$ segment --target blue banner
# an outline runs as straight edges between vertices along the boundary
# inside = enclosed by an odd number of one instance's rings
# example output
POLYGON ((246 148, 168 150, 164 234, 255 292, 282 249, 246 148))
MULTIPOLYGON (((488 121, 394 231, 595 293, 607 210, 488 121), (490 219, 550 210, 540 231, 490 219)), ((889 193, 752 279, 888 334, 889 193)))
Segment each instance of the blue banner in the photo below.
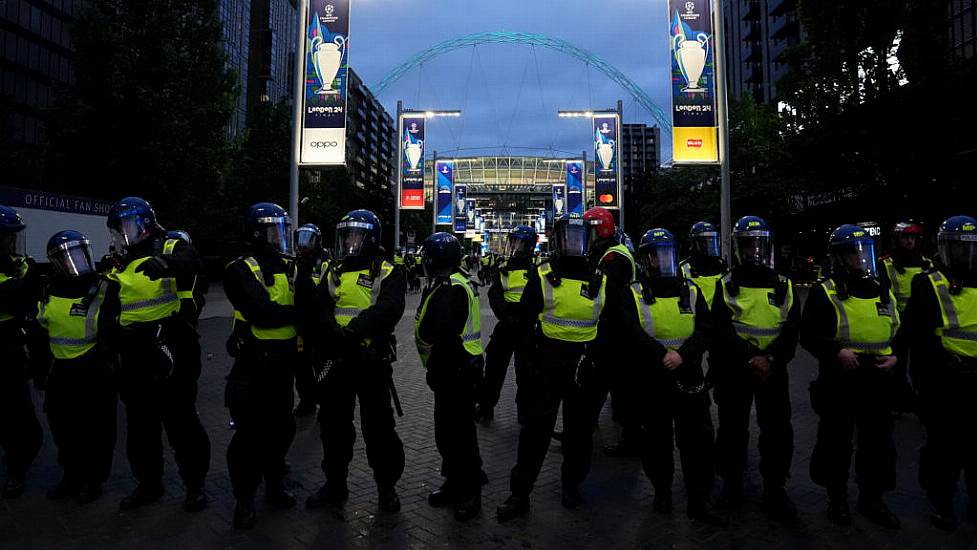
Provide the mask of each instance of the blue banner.
POLYGON ((455 233, 464 233, 467 227, 468 219, 468 208, 469 202, 467 198, 467 186, 464 184, 456 184, 454 188, 455 199, 454 206, 454 229, 455 233))
POLYGON ((425 115, 422 113, 402 115, 399 144, 401 152, 401 174, 400 209, 424 210, 424 154, 425 132, 425 115))
POLYGON ((453 225, 452 207, 453 189, 453 161, 437 161, 436 169, 437 173, 436 181, 437 199, 437 212, 436 225, 453 225))
POLYGON ((476 221, 476 206, 475 199, 471 198, 467 198, 467 188, 466 191, 466 217, 465 230, 471 230, 475 229, 476 221))
POLYGON ((567 202, 566 198, 567 188, 566 184, 554 184, 552 189, 553 193, 552 202, 553 200, 552 216, 549 216, 550 219, 558 218, 567 212, 567 202))
POLYGON ((595 114, 593 119, 595 162, 595 205, 613 209, 619 208, 619 197, 620 191, 618 170, 619 166, 620 145, 617 133, 618 118, 617 114, 595 114))
POLYGON ((566 163, 567 180, 566 187, 566 201, 564 209, 564 213, 576 214, 582 217, 584 210, 584 181, 583 181, 585 170, 583 161, 579 161, 573 160, 566 163))

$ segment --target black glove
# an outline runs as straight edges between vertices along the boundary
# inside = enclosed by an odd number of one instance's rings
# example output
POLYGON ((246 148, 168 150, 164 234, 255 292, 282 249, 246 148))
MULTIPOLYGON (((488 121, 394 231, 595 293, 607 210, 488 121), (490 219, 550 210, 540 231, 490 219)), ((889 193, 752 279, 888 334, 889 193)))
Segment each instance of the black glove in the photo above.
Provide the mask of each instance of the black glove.
POLYGON ((140 264, 135 270, 136 274, 142 272, 151 280, 157 280, 169 276, 170 269, 167 263, 159 256, 153 257, 140 264))

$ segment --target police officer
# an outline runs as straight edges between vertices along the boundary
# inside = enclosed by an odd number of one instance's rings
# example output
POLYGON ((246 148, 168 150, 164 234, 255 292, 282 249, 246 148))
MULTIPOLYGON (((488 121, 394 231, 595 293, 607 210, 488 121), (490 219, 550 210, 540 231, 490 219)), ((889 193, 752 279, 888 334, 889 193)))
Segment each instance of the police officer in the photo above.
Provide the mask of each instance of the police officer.
POLYGON ((209 466, 209 441, 195 409, 196 383, 199 372, 199 345, 196 341, 196 332, 181 313, 181 298, 192 299, 192 289, 199 272, 199 261, 189 244, 181 242, 173 245, 172 253, 161 255, 160 239, 165 235, 150 204, 139 197, 127 197, 116 203, 109 211, 107 223, 118 250, 123 252, 119 266, 106 276, 118 284, 121 304, 119 338, 120 366, 120 395, 126 407, 127 425, 127 452, 132 472, 138 483, 136 489, 119 503, 122 510, 129 510, 157 501, 163 494, 163 454, 162 431, 164 426, 187 491, 183 507, 188 511, 199 511, 207 505, 204 483, 209 466), (198 349, 194 365, 190 348, 198 349))
POLYGON ((327 307, 331 307, 331 314, 323 316, 325 323, 324 332, 336 351, 332 368, 326 378, 318 417, 324 454, 322 465, 327 482, 305 502, 309 508, 340 504, 348 498, 347 476, 356 436, 353 420, 355 404, 359 400, 361 424, 369 463, 377 483, 380 509, 387 512, 399 512, 400 502, 395 487, 403 472, 405 462, 403 445, 396 432, 391 400, 392 396, 392 364, 396 359, 396 344, 393 332, 405 309, 406 280, 402 267, 396 267, 383 259, 385 254, 381 246, 381 224, 375 214, 366 210, 353 210, 343 217, 336 227, 336 253, 323 282, 328 293, 327 307))
POLYGON ((643 390, 645 398, 638 417, 641 431, 641 452, 644 471, 655 488, 654 511, 667 514, 672 512, 672 487, 674 469, 673 442, 678 444, 688 501, 687 517, 722 527, 728 522, 713 511, 708 501, 714 483, 713 440, 714 435, 709 400, 701 365, 701 358, 709 342, 711 330, 709 311, 701 292, 691 280, 680 276, 674 236, 666 229, 656 228, 646 232, 640 242, 637 258, 640 267, 638 280, 630 285, 630 297, 622 301, 622 317, 628 321, 635 354, 646 359, 642 369, 636 369, 628 379, 628 383, 643 390))
POLYGON ((476 516, 481 507, 481 461, 474 422, 471 414, 475 406, 477 390, 481 382, 483 366, 478 295, 467 275, 461 268, 462 246, 452 234, 434 233, 425 240, 422 263, 426 275, 431 281, 420 302, 416 319, 415 340, 422 364, 427 369, 426 380, 434 395, 435 442, 442 457, 441 473, 445 480, 441 488, 429 494, 429 503, 435 507, 452 505, 456 520, 466 521, 476 516))
POLYGON ((589 259, 606 278, 607 303, 596 340, 588 345, 588 358, 592 360, 597 371, 593 380, 591 400, 591 412, 595 425, 609 390, 612 398, 613 420, 623 427, 619 444, 607 446, 603 451, 610 456, 640 456, 640 431, 637 427, 636 403, 638 398, 625 382, 631 365, 626 361, 622 361, 618 352, 627 340, 622 336, 627 330, 621 316, 620 303, 628 296, 628 287, 636 278, 636 266, 631 252, 618 235, 612 213, 605 208, 595 207, 584 213, 584 220, 589 232, 589 259))
MULTIPOLYGON (((590 231, 582 218, 564 215, 554 223, 555 257, 529 272, 529 278, 520 302, 522 334, 529 336, 525 361, 516 363, 517 406, 520 429, 517 460, 510 477, 510 496, 497 510, 498 521, 505 522, 529 511, 529 497, 546 455, 561 402, 564 406, 563 460, 562 473, 564 506, 572 508, 580 504, 579 485, 588 472, 592 445, 592 426, 588 404, 578 383, 578 366, 585 351, 585 345, 597 337, 599 319, 605 304, 605 278, 587 258, 590 231)), ((584 372, 581 383, 589 387, 594 374, 584 372)))
POLYGON ((772 519, 788 522, 796 517, 796 509, 785 490, 793 453, 793 437, 787 365, 794 355, 797 343, 800 312, 791 281, 774 270, 772 233, 766 221, 756 216, 745 216, 736 223, 733 233, 734 267, 718 283, 712 309, 716 332, 716 361, 710 356, 713 370, 718 370, 714 395, 718 408, 717 452, 718 458, 717 469, 724 482, 721 500, 724 505, 735 505, 741 499, 749 433, 750 411, 755 400, 759 427, 760 472, 763 477, 763 506, 772 519))
MULTIPOLYGON (((314 360, 316 354, 313 350, 316 340, 315 335, 306 330, 306 323, 299 322, 300 337, 299 362, 296 366, 295 383, 300 402, 293 411, 294 416, 301 417, 313 415, 317 411, 316 396, 316 371, 314 360)), ((325 266, 321 231, 317 225, 309 223, 301 226, 295 231, 294 240, 296 252, 296 262, 299 266, 295 283, 297 293, 301 294, 299 288, 302 284, 297 277, 308 278, 307 283, 318 288, 325 266)))
POLYGON ((262 478, 265 483, 265 500, 278 509, 294 507, 295 497, 284 489, 285 457, 295 435, 295 421, 292 414, 293 398, 293 371, 297 356, 297 331, 290 263, 285 259, 291 253, 292 223, 284 209, 273 203, 257 203, 248 209, 244 225, 244 241, 248 248, 246 255, 226 265, 224 279, 225 292, 235 311, 231 338, 228 348, 235 360, 227 380, 225 400, 236 429, 227 449, 227 462, 236 503, 233 519, 236 528, 245 529, 253 527, 256 521, 253 501, 262 478))
POLYGON ((711 222, 699 221, 692 226, 689 233, 690 255, 680 265, 682 276, 694 282, 702 292, 706 302, 707 307, 712 304, 717 282, 729 271, 725 261, 720 255, 719 234, 717 229, 711 222))
POLYGON ((537 239, 536 231, 528 226, 518 226, 508 234, 505 253, 506 259, 492 275, 493 281, 488 293, 490 305, 498 320, 486 351, 485 379, 479 392, 478 405, 476 417, 484 421, 491 421, 494 416, 494 407, 498 402, 510 361, 516 352, 517 361, 521 361, 521 351, 517 352, 516 344, 523 339, 517 334, 518 328, 519 303, 532 267, 532 255, 537 239))
POLYGON ((36 417, 27 381, 29 377, 25 347, 24 328, 28 314, 35 307, 39 295, 40 281, 33 259, 25 255, 26 242, 24 233, 25 225, 20 215, 12 208, 0 204, 0 353, 5 360, 0 372, 0 445, 3 449, 7 473, 7 477, 0 493, 4 498, 15 498, 23 493, 26 474, 41 446, 43 437, 41 427, 36 417))
MULTIPOLYGON (((881 259, 879 277, 882 285, 890 287, 895 295, 900 313, 904 312, 911 294, 912 281, 915 276, 934 267, 932 261, 922 254, 924 232, 922 226, 914 221, 896 223, 892 230, 892 251, 881 259)), ((898 347, 893 352, 899 359, 893 370, 895 382, 895 394, 892 408, 897 412, 907 412, 914 408, 914 393, 909 383, 908 375, 909 349, 905 347, 898 347)), ((904 338, 896 342, 897 346, 909 345, 904 338)))
POLYGON ((977 523, 977 438, 973 437, 974 429, 973 400, 977 390, 977 219, 969 216, 953 216, 943 222, 938 232, 939 269, 930 269, 912 280, 912 294, 905 312, 905 329, 912 342, 911 347, 914 360, 910 367, 913 383, 919 394, 919 412, 926 430, 926 439, 920 458, 919 480, 933 507, 932 522, 941 529, 952 530, 958 525, 952 504, 961 470, 965 473, 969 497, 968 518, 977 523))
POLYGON ((895 487, 896 450, 892 439, 893 422, 890 413, 894 379, 892 369, 896 363, 892 343, 899 325, 899 316, 895 298, 889 288, 879 283, 875 260, 874 239, 862 228, 852 225, 841 225, 830 236, 831 277, 820 280, 812 289, 804 307, 800 336, 801 345, 819 360, 819 376, 811 386, 811 402, 819 417, 818 434, 810 465, 811 479, 829 491, 828 518, 838 525, 850 525, 851 519, 847 496, 848 475, 853 451, 853 432, 858 432, 855 465, 859 490, 858 511, 877 524, 890 528, 899 528, 900 522, 882 501, 882 493, 895 487))
POLYGON ((120 309, 118 283, 101 278, 97 271, 89 239, 79 231, 65 230, 52 236, 47 245, 47 256, 53 268, 50 284, 37 306, 36 326, 32 332, 31 360, 37 370, 36 380, 43 380, 45 391, 44 407, 58 453, 58 461, 63 469, 63 477, 59 484, 48 491, 48 497, 57 500, 73 496, 80 505, 95 501, 102 493, 101 487, 110 474, 116 440, 117 397, 115 335, 120 309))

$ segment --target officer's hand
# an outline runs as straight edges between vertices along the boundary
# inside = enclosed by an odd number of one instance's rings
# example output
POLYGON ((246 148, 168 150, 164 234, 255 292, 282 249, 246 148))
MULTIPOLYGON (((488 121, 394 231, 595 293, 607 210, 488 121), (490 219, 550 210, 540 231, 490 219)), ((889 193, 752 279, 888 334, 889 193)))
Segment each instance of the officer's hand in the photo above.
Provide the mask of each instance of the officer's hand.
POLYGON ((749 364, 754 374, 759 377, 762 381, 766 381, 769 376, 771 365, 768 357, 764 355, 756 356, 750 359, 749 364))
POLYGON ((854 352, 846 348, 842 348, 838 353, 838 359, 844 369, 849 370, 856 369, 859 365, 858 357, 854 352))
POLYGON ((663 364, 666 369, 672 371, 678 368, 683 364, 683 360, 680 354, 673 350, 669 350, 665 355, 663 359, 663 364))
POLYGON ((892 369, 898 361, 898 357, 891 355, 886 356, 880 356, 876 357, 876 367, 884 371, 888 371, 892 369))
POLYGON ((153 257, 148 260, 140 264, 134 271, 138 273, 141 272, 145 274, 145 276, 152 280, 157 280, 168 276, 169 271, 169 267, 163 259, 159 257, 153 257))

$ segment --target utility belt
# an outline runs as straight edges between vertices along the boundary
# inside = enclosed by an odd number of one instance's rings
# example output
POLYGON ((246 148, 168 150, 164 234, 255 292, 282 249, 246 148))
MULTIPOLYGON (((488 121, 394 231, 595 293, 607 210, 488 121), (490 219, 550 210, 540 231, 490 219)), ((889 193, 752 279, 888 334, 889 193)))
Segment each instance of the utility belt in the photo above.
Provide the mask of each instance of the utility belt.
POLYGON ((949 366, 952 371, 960 373, 972 374, 977 375, 977 358, 962 356, 954 354, 948 354, 949 358, 949 366))
POLYGON ((280 340, 260 340, 254 336, 249 323, 245 321, 237 320, 231 334, 226 343, 226 349, 231 358, 244 358, 253 357, 257 359, 267 359, 273 356, 287 355, 298 351, 296 339, 280 340))

